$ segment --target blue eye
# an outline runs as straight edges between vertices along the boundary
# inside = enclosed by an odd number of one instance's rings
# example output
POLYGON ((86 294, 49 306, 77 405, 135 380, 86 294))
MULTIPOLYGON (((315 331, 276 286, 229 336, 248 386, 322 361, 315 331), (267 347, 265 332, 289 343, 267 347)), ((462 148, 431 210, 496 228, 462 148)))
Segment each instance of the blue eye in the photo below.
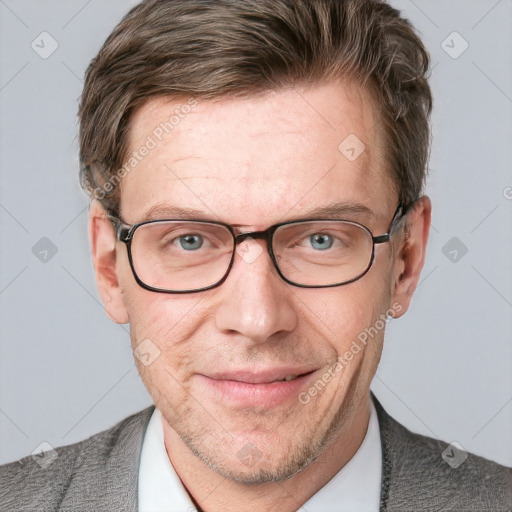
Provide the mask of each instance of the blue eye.
POLYGON ((197 235, 184 235, 180 236, 178 240, 181 247, 185 250, 195 250, 200 248, 203 244, 203 240, 201 236, 197 235))
POLYGON ((326 234, 318 233, 310 236, 310 241, 311 245, 314 249, 323 250, 331 248, 333 244, 333 240, 332 236, 326 234))

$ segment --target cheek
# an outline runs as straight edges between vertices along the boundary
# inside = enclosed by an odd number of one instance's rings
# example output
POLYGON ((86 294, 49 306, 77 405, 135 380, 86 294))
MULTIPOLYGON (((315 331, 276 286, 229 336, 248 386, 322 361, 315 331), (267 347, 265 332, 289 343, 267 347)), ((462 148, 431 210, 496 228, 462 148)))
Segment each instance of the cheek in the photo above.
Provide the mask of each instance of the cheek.
POLYGON ((315 290, 308 299, 304 296, 303 301, 309 306, 306 310, 309 323, 313 326, 318 325, 322 326, 322 335, 330 346, 340 357, 351 350, 366 354, 365 359, 372 360, 378 358, 381 348, 386 323, 383 319, 389 310, 390 291, 382 274, 375 272, 356 282, 337 288, 315 290))
POLYGON ((334 337, 341 342, 348 334, 355 335, 357 331, 366 327, 378 313, 380 309, 386 310, 384 297, 358 282, 338 288, 324 289, 322 293, 318 293, 310 308, 313 316, 321 320, 327 331, 329 339, 334 337))
POLYGON ((149 338, 159 344, 161 350, 169 350, 189 339, 191 334, 200 322, 199 311, 196 307, 200 301, 199 297, 191 296, 186 298, 147 291, 139 287, 139 290, 131 290, 128 300, 128 308, 130 316, 130 327, 132 335, 132 342, 140 341, 140 339, 149 338))
POLYGON ((192 340, 194 333, 205 319, 200 307, 201 297, 193 294, 187 295, 175 295, 153 292, 145 289, 138 285, 134 278, 128 265, 121 268, 118 274, 120 287, 129 318, 131 343, 137 365, 141 374, 155 374, 165 366, 171 372, 184 372, 188 366, 187 359, 189 354, 193 353, 192 340), (144 366, 137 356, 137 350, 144 350, 149 347, 150 351, 160 354, 158 358, 151 366, 144 366))
POLYGON ((166 333, 179 324, 180 319, 185 319, 188 310, 193 309, 194 299, 192 295, 188 297, 154 292, 142 288, 136 281, 129 263, 126 249, 120 248, 117 253, 116 270, 118 282, 129 317, 132 344, 136 346, 146 338, 158 340, 167 339, 166 333))
POLYGON ((201 323, 199 308, 194 308, 200 298, 186 298, 150 292, 139 287, 140 291, 131 290, 128 301, 130 314, 130 337, 135 360, 140 376, 157 405, 168 396, 174 397, 177 404, 185 401, 189 380, 196 366, 195 359, 199 351, 194 342, 194 335, 201 323), (144 353, 149 353, 150 361, 144 360, 144 353))

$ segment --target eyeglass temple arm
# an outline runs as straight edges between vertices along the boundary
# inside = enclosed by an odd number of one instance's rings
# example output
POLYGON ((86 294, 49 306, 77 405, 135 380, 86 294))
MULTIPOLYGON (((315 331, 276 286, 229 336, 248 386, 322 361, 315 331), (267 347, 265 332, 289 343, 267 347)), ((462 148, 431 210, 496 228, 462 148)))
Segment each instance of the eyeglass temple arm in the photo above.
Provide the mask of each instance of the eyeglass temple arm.
POLYGON ((387 242, 390 240, 390 236, 393 231, 396 227, 401 219, 405 216, 406 210, 403 206, 401 202, 398 205, 387 232, 385 234, 373 237, 373 243, 378 244, 387 242))
POLYGON ((132 226, 124 222, 119 218, 111 214, 112 213, 107 212, 106 215, 113 224, 116 231, 116 237, 121 241, 126 242, 127 240, 126 235, 132 226))

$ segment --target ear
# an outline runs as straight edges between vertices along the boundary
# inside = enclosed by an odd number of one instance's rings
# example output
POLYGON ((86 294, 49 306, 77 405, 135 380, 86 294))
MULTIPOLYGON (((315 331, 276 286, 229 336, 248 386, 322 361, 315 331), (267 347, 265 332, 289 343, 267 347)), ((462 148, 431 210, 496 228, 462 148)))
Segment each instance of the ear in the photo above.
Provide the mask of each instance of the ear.
POLYGON ((92 200, 89 212, 89 232, 91 244, 93 261, 97 285, 99 293, 107 314, 114 322, 122 324, 128 322, 129 318, 122 293, 120 288, 116 269, 117 257, 117 241, 114 227, 101 204, 96 200, 92 200))
POLYGON ((431 221, 431 201, 426 195, 417 200, 408 212, 405 221, 405 225, 396 235, 395 257, 393 275, 392 303, 396 302, 400 304, 402 308, 396 318, 400 317, 408 310, 412 297, 417 286, 424 263, 431 221))

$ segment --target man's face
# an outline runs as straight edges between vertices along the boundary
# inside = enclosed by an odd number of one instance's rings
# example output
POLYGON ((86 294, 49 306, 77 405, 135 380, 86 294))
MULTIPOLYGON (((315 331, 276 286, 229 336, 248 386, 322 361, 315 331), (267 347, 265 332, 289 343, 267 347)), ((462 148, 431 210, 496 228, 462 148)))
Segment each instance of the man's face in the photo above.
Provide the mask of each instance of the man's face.
MULTIPOLYGON (((295 287, 280 279, 266 251, 265 241, 251 241, 237 254, 229 276, 220 287, 197 293, 166 294, 147 291, 136 283, 129 266, 125 246, 118 242, 116 271, 130 325, 133 349, 148 338, 162 352, 148 367, 136 360, 143 380, 165 420, 166 440, 174 436, 219 473, 241 481, 262 481, 287 477, 315 458, 328 443, 343 442, 368 408, 368 389, 380 357, 384 328, 379 329, 347 364, 337 365, 361 333, 376 323, 392 307, 393 261, 390 244, 377 245, 374 266, 362 279, 340 287, 311 289, 295 287), (293 381, 269 382, 289 375, 301 376, 293 381), (254 261, 243 254, 258 254, 258 245, 265 249, 254 261), (323 377, 325 385, 309 392, 323 377)), ((386 232, 397 205, 397 197, 385 168, 379 129, 370 101, 361 89, 348 83, 330 83, 304 91, 286 90, 251 98, 199 102, 122 181, 121 218, 130 224, 153 218, 172 218, 164 207, 192 208, 201 212, 198 218, 226 222, 244 231, 261 230, 279 222, 310 217, 313 209, 339 204, 366 207, 367 211, 348 211, 343 217, 367 225, 375 236, 386 232), (351 158, 363 148, 352 135, 355 152, 338 147, 352 133, 366 146, 359 158, 351 158)), ((130 152, 138 150, 161 123, 167 121, 184 102, 157 99, 149 101, 131 120, 130 152)))

